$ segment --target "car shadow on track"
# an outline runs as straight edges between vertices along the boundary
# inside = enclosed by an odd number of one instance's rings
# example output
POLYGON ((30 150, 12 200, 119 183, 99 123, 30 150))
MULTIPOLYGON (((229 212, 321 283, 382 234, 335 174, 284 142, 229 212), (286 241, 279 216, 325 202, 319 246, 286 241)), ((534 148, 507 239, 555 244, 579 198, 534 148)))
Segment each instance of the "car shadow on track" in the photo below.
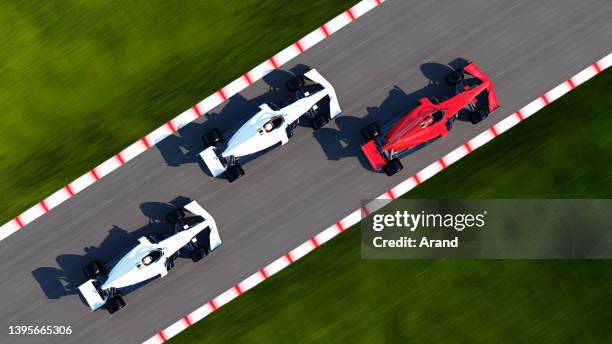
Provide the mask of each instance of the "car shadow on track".
MULTIPOLYGON (((361 154, 360 148, 364 141, 361 135, 361 131, 368 123, 377 122, 382 128, 390 120, 406 113, 415 107, 419 99, 426 97, 437 97, 441 99, 452 96, 453 89, 445 83, 444 77, 455 69, 466 65, 467 61, 463 59, 456 59, 450 63, 451 67, 437 63, 425 63, 419 68, 428 81, 427 85, 412 93, 406 93, 400 86, 393 86, 384 100, 377 106, 367 107, 365 116, 352 116, 344 114, 336 119, 337 129, 331 128, 322 128, 315 132, 314 136, 318 141, 329 160, 338 160, 350 157, 356 157, 362 166, 369 170, 373 170, 363 154, 361 154)), ((423 148, 433 141, 415 147, 404 153, 408 155, 423 148)))
POLYGON ((267 91, 260 95, 250 99, 246 98, 240 93, 230 97, 219 112, 210 112, 203 114, 205 121, 198 120, 188 123, 180 128, 175 134, 169 136, 160 142, 156 146, 168 166, 177 167, 184 164, 197 163, 206 174, 210 176, 210 173, 198 155, 205 148, 201 138, 203 134, 215 128, 219 129, 223 133, 236 128, 245 122, 258 111, 260 105, 266 103, 281 106, 288 103, 292 100, 289 92, 286 87, 286 82, 296 75, 293 73, 302 73, 310 68, 299 64, 288 71, 277 69, 273 70, 262 78, 267 87, 267 91))
MULTIPOLYGON (((168 203, 156 202, 145 202, 139 206, 144 216, 148 218, 148 223, 140 228, 130 231, 115 225, 110 228, 107 235, 98 246, 85 246, 82 253, 70 254, 63 254, 56 257, 57 267, 40 267, 31 272, 43 292, 48 299, 58 299, 65 296, 78 294, 78 286, 87 280, 81 269, 94 260, 98 260, 104 264, 111 262, 136 245, 140 237, 147 235, 159 236, 171 232, 171 226, 165 221, 165 215, 177 207, 182 207, 191 201, 185 197, 178 197, 168 203)), ((85 305, 87 304, 81 299, 85 305)))

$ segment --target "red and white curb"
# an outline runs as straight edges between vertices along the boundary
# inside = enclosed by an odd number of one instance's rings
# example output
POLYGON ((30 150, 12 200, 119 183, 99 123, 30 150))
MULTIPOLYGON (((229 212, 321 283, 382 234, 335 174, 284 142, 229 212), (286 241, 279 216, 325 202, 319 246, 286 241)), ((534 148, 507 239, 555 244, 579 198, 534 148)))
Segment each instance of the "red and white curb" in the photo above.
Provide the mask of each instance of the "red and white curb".
POLYGON ((362 212, 366 215, 376 211, 390 202, 411 190, 418 185, 490 141, 499 135, 516 125, 559 98, 612 65, 612 52, 605 57, 589 66, 575 75, 486 130, 389 190, 377 197, 378 200, 383 199, 389 202, 374 202, 354 211, 347 216, 261 269, 249 277, 180 319, 147 340, 145 344, 158 344, 166 341, 229 302, 307 254, 360 221, 362 212))
POLYGON ((185 125, 200 117, 234 95, 260 79, 273 70, 278 68, 366 13, 381 4, 384 0, 363 0, 357 4, 270 58, 200 102, 131 145, 56 192, 49 196, 0 227, 0 242, 60 204, 99 180, 175 132, 185 125))

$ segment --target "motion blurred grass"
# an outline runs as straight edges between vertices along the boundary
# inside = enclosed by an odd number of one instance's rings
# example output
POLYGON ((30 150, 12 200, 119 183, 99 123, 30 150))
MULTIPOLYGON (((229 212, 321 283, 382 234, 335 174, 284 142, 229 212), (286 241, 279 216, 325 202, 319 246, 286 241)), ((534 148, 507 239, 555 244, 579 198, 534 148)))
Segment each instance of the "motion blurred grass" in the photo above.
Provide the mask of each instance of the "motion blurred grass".
MULTIPOLYGON (((585 261, 361 260, 359 228, 355 226, 343 234, 171 340, 172 344, 187 343, 354 342, 423 343, 489 343, 506 342, 543 343, 610 342, 609 326, 612 320, 612 265, 607 261, 585 261)), ((409 193, 410 198, 608 198, 612 195, 612 99, 609 95, 612 84, 612 71, 607 71, 454 165, 409 193)))
POLYGON ((89 170, 157 127, 319 26, 352 5, 356 0, 279 1, 267 0, 224 1, 220 0, 170 2, 166 1, 70 0, 31 1, 0 1, 0 30, 4 33, 0 42, 0 106, 2 110, 0 140, 0 222, 3 223, 89 170))

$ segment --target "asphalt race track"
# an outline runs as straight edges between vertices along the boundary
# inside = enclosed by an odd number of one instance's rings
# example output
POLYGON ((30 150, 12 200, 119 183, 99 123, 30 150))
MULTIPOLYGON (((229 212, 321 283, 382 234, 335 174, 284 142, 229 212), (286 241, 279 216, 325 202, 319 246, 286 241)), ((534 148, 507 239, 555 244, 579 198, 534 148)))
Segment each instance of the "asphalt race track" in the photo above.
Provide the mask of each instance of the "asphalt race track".
POLYGON ((2 335, 0 342, 92 343, 141 342, 359 207, 360 199, 373 198, 511 113, 611 51, 612 43, 612 2, 606 0, 476 1, 448 1, 388 1, 285 65, 282 71, 274 72, 208 114, 146 152, 0 243, 0 294, 2 335), (126 296, 127 307, 111 317, 105 310, 91 313, 77 295, 77 286, 84 281, 80 268, 95 257, 106 261, 140 235, 169 228, 160 222, 172 202, 183 204, 190 198, 196 200, 215 216, 225 245, 197 265, 188 259, 179 260, 168 276, 126 296), (306 67, 315 67, 335 86, 344 115, 315 135, 310 128, 299 127, 289 143, 243 166, 247 175, 234 184, 207 176, 197 158, 202 147, 199 136, 214 125, 227 130, 252 115, 261 102, 286 99, 283 82, 291 76, 286 69, 300 70, 306 67), (461 59, 472 60, 493 79, 502 108, 476 127, 467 122, 456 122, 449 137, 431 144, 403 159, 404 171, 392 178, 369 171, 359 153, 360 129, 371 120, 383 121, 411 108, 419 97, 439 95, 451 90, 441 82, 449 63, 461 63, 461 59), (70 336, 8 336, 9 325, 71 325, 73 332, 70 336))

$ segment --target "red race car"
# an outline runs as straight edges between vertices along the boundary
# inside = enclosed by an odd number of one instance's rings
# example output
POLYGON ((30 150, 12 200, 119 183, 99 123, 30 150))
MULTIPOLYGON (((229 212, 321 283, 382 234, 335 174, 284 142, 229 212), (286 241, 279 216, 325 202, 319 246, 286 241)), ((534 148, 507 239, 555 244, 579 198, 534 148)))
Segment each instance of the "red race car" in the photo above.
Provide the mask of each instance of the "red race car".
POLYGON ((437 98, 423 98, 419 100, 418 106, 398 119, 389 123, 384 127, 391 128, 386 134, 382 134, 380 127, 376 122, 370 124, 360 131, 367 142, 360 147, 375 171, 383 170, 390 177, 404 168, 399 160, 402 155, 408 153, 416 147, 447 135, 452 126, 454 120, 458 118, 460 111, 465 110, 471 123, 475 124, 485 119, 488 115, 499 107, 496 95, 490 79, 473 63, 469 64, 446 75, 445 79, 448 85, 455 88, 455 95, 440 102, 437 98), (485 106, 476 107, 476 103, 486 102, 485 106))

